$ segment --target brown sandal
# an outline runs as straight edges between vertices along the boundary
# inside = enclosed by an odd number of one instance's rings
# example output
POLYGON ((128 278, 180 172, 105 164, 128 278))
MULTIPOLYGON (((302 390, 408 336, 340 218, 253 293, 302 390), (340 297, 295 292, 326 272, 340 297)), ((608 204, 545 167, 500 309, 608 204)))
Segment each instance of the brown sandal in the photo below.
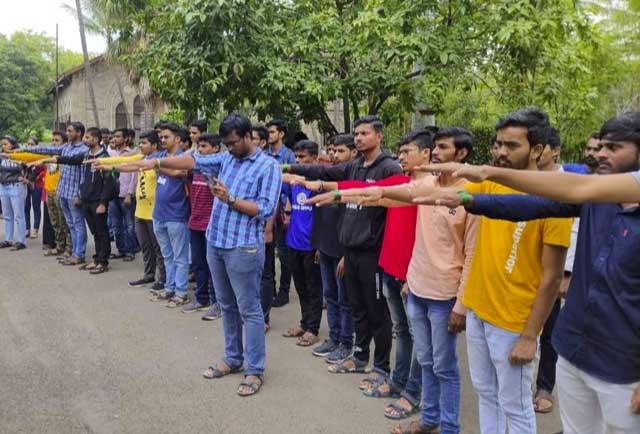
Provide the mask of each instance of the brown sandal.
POLYGON ((391 430, 391 434, 436 434, 440 432, 439 426, 428 426, 424 425, 418 421, 410 421, 408 422, 403 422, 396 426, 391 430))
POLYGON ((316 344, 319 340, 318 336, 310 332, 306 332, 301 336, 299 337, 296 343, 297 346, 306 347, 312 346, 312 345, 316 344))
POLYGON ((303 336, 305 332, 302 328, 298 327, 293 327, 295 328, 290 328, 286 330, 285 331, 282 335, 283 337, 290 338, 299 337, 303 336))
POLYGON ((538 390, 535 396, 533 406, 534 404, 534 410, 536 413, 545 414, 552 412, 554 408, 554 402, 553 397, 549 391, 543 390, 538 390))

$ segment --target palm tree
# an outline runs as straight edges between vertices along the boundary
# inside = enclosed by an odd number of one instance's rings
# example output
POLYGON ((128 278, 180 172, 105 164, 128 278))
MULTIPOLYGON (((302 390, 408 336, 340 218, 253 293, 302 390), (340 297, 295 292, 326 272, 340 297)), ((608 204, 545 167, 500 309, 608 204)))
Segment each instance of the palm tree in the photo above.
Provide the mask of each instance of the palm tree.
POLYGON ((91 102, 95 125, 96 127, 100 127, 99 118, 93 85, 93 82, 91 74, 90 64, 86 42, 86 37, 85 33, 84 20, 80 3, 80 0, 75 0, 78 19, 80 35, 83 53, 85 74, 91 102))

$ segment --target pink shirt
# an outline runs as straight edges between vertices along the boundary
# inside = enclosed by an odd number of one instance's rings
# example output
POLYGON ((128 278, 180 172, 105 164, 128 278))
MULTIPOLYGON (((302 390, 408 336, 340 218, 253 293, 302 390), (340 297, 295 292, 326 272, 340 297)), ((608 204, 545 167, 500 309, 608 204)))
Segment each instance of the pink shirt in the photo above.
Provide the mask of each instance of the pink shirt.
MULTIPOLYGON (((463 291, 471 264, 480 218, 468 213, 463 206, 452 209, 446 207, 430 206, 418 206, 415 242, 412 255, 407 274, 407 280, 410 291, 418 297, 436 300, 448 300, 458 297, 454 310, 462 315, 466 310, 461 302, 463 291)), ((438 178, 434 176, 428 176, 416 183, 422 185, 440 186, 438 178)), ((452 186, 459 186, 461 190, 467 181, 460 179, 452 186)))

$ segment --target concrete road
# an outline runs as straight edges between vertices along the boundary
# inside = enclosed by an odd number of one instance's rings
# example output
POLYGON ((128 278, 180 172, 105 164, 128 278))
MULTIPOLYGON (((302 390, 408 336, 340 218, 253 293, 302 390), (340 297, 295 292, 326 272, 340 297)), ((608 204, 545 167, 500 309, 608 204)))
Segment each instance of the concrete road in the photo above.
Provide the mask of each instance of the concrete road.
MULTIPOLYGON (((280 335, 285 328, 296 324, 299 314, 297 299, 272 314, 273 328, 267 339, 267 370, 265 386, 257 396, 243 399, 235 395, 240 376, 211 381, 203 379, 200 373, 222 355, 223 343, 220 322, 203 322, 198 314, 185 314, 149 300, 147 288, 128 288, 127 281, 140 277, 141 257, 132 263, 113 261, 111 272, 98 276, 91 276, 75 269, 58 265, 55 259, 42 257, 40 240, 29 240, 29 249, 19 252, 0 251, 0 433, 53 433, 57 434, 102 433, 251 433, 358 434, 387 433, 393 424, 381 414, 388 399, 365 398, 357 389, 359 375, 328 375, 325 363, 280 335)), ((462 424, 464 433, 478 433, 477 402, 470 384, 464 339, 460 339, 459 348, 463 380, 462 424)), ((561 430, 557 412, 538 417, 538 433, 550 434, 561 430)), ((323 321, 322 338, 327 331, 323 321)))

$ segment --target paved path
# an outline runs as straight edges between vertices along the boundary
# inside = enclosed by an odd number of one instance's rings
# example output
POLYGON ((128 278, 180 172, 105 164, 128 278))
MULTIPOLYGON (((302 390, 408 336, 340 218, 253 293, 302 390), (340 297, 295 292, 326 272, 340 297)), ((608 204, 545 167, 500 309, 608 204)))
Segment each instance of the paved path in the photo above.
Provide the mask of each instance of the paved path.
MULTIPOLYGON (((214 381, 203 380, 201 372, 220 356, 223 346, 220 322, 203 322, 197 314, 186 315, 149 301, 147 289, 127 287, 126 282, 140 276, 141 258, 132 263, 114 261, 111 272, 98 276, 90 276, 71 268, 59 266, 54 259, 42 257, 39 240, 29 240, 29 249, 19 252, 0 251, 0 433, 50 433, 61 434, 84 433, 221 433, 226 434, 247 433, 359 434, 386 433, 393 424, 381 415, 387 400, 365 398, 357 389, 359 376, 336 376, 326 373, 326 363, 279 335, 286 327, 294 325, 299 314, 297 299, 272 314, 273 328, 267 339, 268 367, 265 386, 256 397, 245 399, 236 396, 237 376, 214 381)), ((464 434, 478 433, 477 404, 469 379, 464 342, 461 338, 459 348, 463 378, 462 424, 464 434)), ((539 433, 547 434, 559 431, 560 425, 557 413, 539 417, 539 433)))

